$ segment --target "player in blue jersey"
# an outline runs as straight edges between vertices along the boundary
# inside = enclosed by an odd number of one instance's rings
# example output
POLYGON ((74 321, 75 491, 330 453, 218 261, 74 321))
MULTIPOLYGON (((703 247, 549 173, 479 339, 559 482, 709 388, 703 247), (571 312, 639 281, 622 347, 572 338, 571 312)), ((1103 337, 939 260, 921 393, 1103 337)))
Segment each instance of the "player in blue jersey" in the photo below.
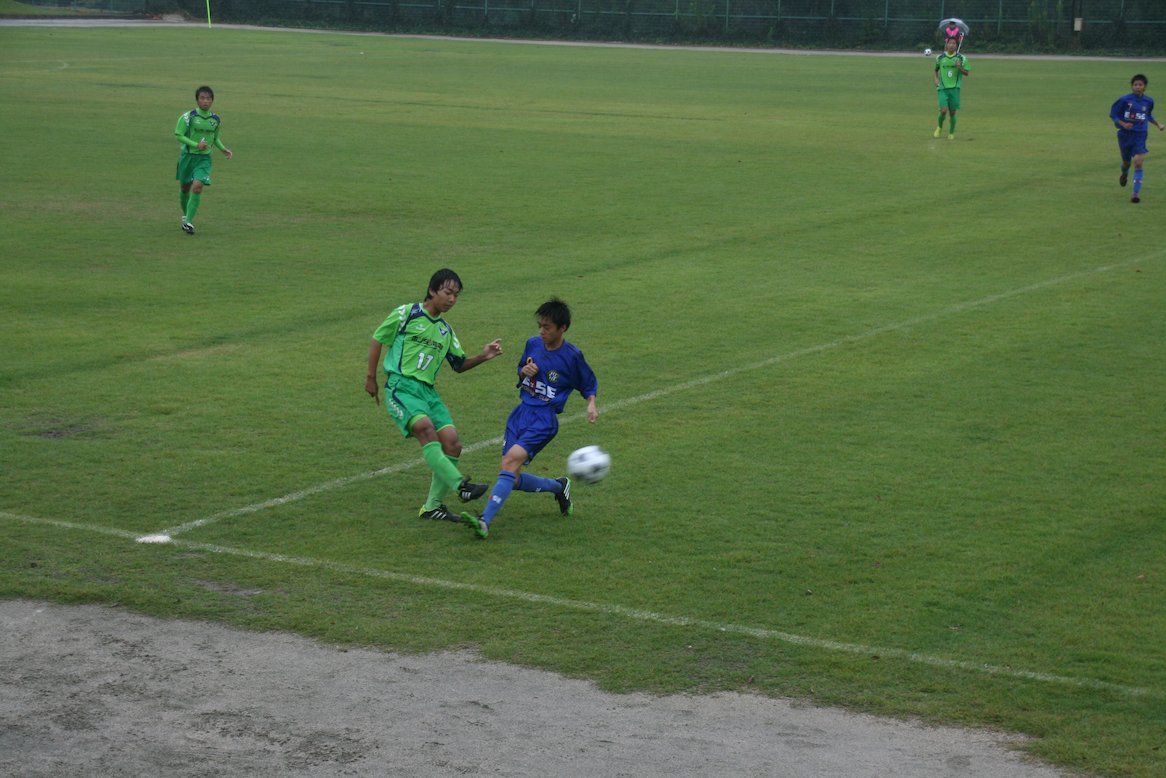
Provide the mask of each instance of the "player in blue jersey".
POLYGON ((519 402, 507 419, 500 472, 481 517, 469 512, 461 513, 463 520, 473 528, 478 537, 486 539, 491 522, 514 489, 527 492, 550 492, 555 496, 562 514, 567 517, 573 511, 569 478, 550 479, 520 472, 558 434, 558 418, 573 390, 578 390, 586 400, 588 422, 595 423, 598 414, 596 404, 597 378, 578 347, 564 339, 571 322, 571 313, 567 303, 554 297, 536 309, 539 335, 528 340, 518 364, 519 402))
POLYGON ((1140 192, 1143 181, 1143 163, 1147 150, 1148 124, 1154 124, 1160 131, 1166 130, 1166 126, 1153 117, 1154 100, 1144 93, 1149 81, 1145 75, 1136 73, 1131 80, 1131 92, 1121 97, 1111 106, 1110 117, 1117 129, 1117 138, 1122 161, 1119 183, 1122 187, 1126 186, 1131 162, 1134 168, 1131 202, 1140 203, 1140 192))

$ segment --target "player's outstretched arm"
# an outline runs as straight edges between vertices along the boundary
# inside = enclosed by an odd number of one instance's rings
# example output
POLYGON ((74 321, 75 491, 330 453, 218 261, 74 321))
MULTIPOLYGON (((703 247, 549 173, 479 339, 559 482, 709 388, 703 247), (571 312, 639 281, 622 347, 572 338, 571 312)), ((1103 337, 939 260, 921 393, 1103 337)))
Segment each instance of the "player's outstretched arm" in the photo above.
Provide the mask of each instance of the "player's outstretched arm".
POLYGON ((460 373, 473 368, 500 355, 502 350, 500 339, 495 339, 484 347, 482 352, 472 357, 467 357, 461 364, 460 368, 455 371, 460 373))

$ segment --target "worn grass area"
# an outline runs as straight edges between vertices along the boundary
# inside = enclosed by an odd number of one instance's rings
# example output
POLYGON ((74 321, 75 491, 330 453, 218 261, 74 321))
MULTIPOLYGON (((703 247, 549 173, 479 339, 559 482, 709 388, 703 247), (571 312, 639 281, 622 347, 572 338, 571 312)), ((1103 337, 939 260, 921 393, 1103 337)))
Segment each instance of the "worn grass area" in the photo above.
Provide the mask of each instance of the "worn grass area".
POLYGON ((1151 776, 1166 771, 1160 736, 1166 717, 1163 508, 1166 501, 1165 249, 1166 170, 1150 155, 1142 204, 1127 203, 1106 111, 1130 77, 1129 63, 973 61, 956 142, 931 140, 934 112, 928 60, 564 47, 254 31, 0 29, 4 188, 0 189, 0 301, 8 321, 0 336, 0 595, 122 603, 160 616, 209 618, 408 652, 471 645, 490 657, 594 679, 607 689, 700 692, 742 688, 895 715, 1026 732, 1034 755, 1095 774, 1151 776), (570 449, 597 442, 614 454, 613 475, 577 494, 576 517, 562 521, 550 497, 515 494, 482 544, 463 528, 417 521, 428 471, 362 390, 367 339, 393 305, 420 299, 431 271, 447 264, 467 285, 450 318, 469 351, 501 336, 510 356, 438 381, 467 446, 462 469, 485 480, 497 469, 497 440, 514 397, 511 359, 534 331, 533 309, 553 293, 574 305, 573 338, 599 372, 601 421, 592 429, 569 404, 559 438, 532 467, 557 476, 570 449), (234 161, 218 157, 193 240, 179 231, 172 128, 200 82, 212 84, 234 161), (133 537, 178 527, 171 545, 142 546, 133 537))

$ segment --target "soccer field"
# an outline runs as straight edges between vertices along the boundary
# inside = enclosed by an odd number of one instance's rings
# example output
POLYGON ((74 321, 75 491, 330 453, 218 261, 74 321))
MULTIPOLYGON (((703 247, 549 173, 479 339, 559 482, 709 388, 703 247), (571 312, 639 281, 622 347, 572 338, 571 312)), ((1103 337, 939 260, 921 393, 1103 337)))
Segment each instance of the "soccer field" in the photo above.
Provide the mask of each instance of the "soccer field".
POLYGON ((1166 538, 1166 243, 1166 134, 1152 133, 1141 204, 1120 188, 1109 106, 1139 70, 1166 84, 1159 62, 972 59, 955 141, 931 139, 937 109, 926 58, 587 47, 223 29, 0 29, 2 181, 0 192, 0 348, 0 596, 120 604, 148 614, 203 619, 403 652, 473 647, 486 657, 594 680, 605 690, 698 693, 743 689, 883 714, 1024 733, 1031 753, 1060 766, 1112 776, 1161 776, 1166 708, 1166 538), (599 424, 587 425, 580 398, 569 402, 559 436, 530 470, 558 477, 571 449, 599 443, 615 460, 607 480, 575 490, 575 516, 563 520, 549 495, 514 494, 482 543, 465 527, 417 520, 430 471, 362 389, 368 338, 393 306, 422 299, 431 272, 454 267, 466 288, 449 317, 468 353, 502 337, 505 355, 460 376, 444 370, 437 381, 465 443, 462 471, 492 481, 522 342, 536 333, 533 310, 551 294, 568 300, 576 316, 569 334, 599 375, 599 424), (202 82, 212 85, 232 161, 217 155, 192 238, 180 231, 172 128, 202 82))

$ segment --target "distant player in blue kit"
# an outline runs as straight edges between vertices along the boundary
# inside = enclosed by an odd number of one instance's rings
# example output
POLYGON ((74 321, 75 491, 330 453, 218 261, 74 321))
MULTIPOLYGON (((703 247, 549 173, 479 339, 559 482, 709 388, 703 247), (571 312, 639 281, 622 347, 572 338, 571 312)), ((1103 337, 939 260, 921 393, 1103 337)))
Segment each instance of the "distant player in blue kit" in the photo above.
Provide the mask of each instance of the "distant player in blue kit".
POLYGON ((550 479, 520 472, 558 433, 558 418, 573 390, 578 390, 586 400, 588 422, 595 423, 598 414, 596 404, 597 378, 578 347, 564 339, 571 322, 571 313, 567 303, 553 297, 536 310, 539 335, 528 340, 518 363, 518 385, 520 400, 509 416, 506 426, 500 472, 481 517, 467 511, 461 514, 463 521, 472 527, 479 538, 487 538, 491 522, 514 489, 527 492, 550 492, 555 496, 562 514, 568 517, 573 511, 569 478, 550 479))
POLYGON ((1117 129, 1117 138, 1122 161, 1119 184, 1126 187, 1131 161, 1134 169, 1131 203, 1140 203, 1140 191, 1143 180, 1143 163, 1147 150, 1148 124, 1154 124, 1160 131, 1166 130, 1166 126, 1153 117, 1154 100, 1144 93, 1149 81, 1145 75, 1136 73, 1131 80, 1131 92, 1118 99, 1111 107, 1110 117, 1117 129))

